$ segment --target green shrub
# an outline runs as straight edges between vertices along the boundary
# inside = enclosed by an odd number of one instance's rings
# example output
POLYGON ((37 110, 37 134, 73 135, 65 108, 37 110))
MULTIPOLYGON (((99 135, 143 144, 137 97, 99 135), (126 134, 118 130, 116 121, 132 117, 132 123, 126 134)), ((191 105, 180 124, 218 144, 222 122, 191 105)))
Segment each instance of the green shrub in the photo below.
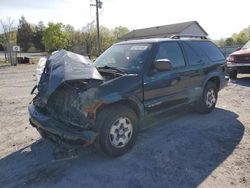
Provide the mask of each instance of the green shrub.
POLYGON ((29 48, 27 52, 32 53, 40 52, 40 50, 38 50, 38 49, 33 46, 35 45, 33 45, 30 47, 29 48))

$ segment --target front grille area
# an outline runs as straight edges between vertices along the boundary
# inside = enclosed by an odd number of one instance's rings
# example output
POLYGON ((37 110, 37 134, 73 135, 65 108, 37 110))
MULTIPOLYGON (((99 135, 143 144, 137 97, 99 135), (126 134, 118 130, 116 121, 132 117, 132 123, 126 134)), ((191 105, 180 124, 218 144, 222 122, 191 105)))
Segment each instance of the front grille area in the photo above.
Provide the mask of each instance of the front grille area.
POLYGON ((236 58, 238 63, 250 63, 250 55, 246 55, 248 56, 237 56, 236 58))
POLYGON ((54 118, 68 125, 73 125, 77 127, 86 128, 87 124, 87 121, 81 109, 81 103, 77 91, 75 90, 71 87, 66 86, 60 88, 53 93, 49 99, 46 107, 49 114, 54 118))
POLYGON ((250 74, 250 66, 246 67, 248 66, 243 66, 245 67, 237 67, 237 69, 238 73, 249 74, 250 74))

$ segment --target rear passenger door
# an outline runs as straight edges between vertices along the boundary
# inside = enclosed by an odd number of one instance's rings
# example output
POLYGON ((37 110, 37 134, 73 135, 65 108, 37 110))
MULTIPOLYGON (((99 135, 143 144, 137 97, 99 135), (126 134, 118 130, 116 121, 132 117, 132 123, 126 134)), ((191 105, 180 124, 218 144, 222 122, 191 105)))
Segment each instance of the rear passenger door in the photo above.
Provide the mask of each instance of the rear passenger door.
POLYGON ((190 90, 190 99, 193 99, 201 94, 203 90, 203 84, 205 80, 206 77, 213 72, 218 72, 218 67, 220 71, 222 65, 224 64, 225 60, 224 56, 220 51, 212 42, 205 40, 193 40, 195 41, 189 40, 191 41, 184 41, 181 43, 187 62, 189 66, 187 73, 187 74, 189 78, 190 90))
POLYGON ((185 102, 187 99, 187 95, 188 81, 185 73, 186 65, 182 50, 178 42, 174 41, 164 42, 160 43, 157 51, 155 56, 155 60, 164 59, 169 59, 172 65, 172 70, 166 71, 159 71, 154 68, 153 63, 149 71, 145 73, 143 80, 144 80, 144 104, 147 112, 150 113, 158 112, 185 102))

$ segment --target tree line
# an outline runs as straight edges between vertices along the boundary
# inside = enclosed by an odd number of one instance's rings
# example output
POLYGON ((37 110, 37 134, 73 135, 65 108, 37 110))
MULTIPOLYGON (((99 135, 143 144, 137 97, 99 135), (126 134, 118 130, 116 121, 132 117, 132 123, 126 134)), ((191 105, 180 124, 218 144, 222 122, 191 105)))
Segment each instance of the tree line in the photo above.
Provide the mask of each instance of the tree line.
POLYGON ((219 47, 232 46, 241 46, 245 44, 249 39, 250 41, 250 26, 242 30, 238 33, 235 33, 231 35, 231 37, 226 38, 222 38, 219 40, 215 41, 215 42, 219 47))
MULTIPOLYGON (((81 30, 76 30, 73 26, 60 23, 49 22, 46 27, 42 21, 35 25, 33 25, 27 22, 23 15, 19 20, 16 32, 16 44, 20 46, 22 52, 43 52, 45 51, 50 52, 61 49, 65 49, 93 57, 97 57, 97 36, 95 26, 89 24, 81 30)), ((100 37, 101 52, 105 51, 106 49, 119 40, 120 37, 128 33, 129 29, 126 27, 120 26, 113 29, 109 29, 105 27, 101 26, 100 29, 100 37)), ((0 42, 5 37, 0 35, 0 42)))

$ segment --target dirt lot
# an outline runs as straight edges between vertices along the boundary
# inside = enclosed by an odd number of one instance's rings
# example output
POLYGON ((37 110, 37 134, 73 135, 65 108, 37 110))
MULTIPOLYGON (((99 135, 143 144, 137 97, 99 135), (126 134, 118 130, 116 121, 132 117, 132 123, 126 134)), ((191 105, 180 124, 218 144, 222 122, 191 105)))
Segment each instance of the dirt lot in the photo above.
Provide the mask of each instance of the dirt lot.
POLYGON ((20 65, 16 67, 0 67, 0 187, 122 187, 246 187, 250 187, 250 75, 243 76, 235 82, 230 82, 228 87, 220 92, 218 104, 215 111, 207 115, 199 115, 188 109, 179 110, 178 113, 164 114, 142 123, 149 128, 142 130, 135 146, 129 153, 119 158, 111 159, 101 155, 92 147, 84 148, 79 151, 79 157, 71 160, 54 162, 52 144, 45 140, 41 139, 36 130, 30 126, 28 121, 27 106, 32 97, 29 93, 35 82, 35 65, 20 65))

